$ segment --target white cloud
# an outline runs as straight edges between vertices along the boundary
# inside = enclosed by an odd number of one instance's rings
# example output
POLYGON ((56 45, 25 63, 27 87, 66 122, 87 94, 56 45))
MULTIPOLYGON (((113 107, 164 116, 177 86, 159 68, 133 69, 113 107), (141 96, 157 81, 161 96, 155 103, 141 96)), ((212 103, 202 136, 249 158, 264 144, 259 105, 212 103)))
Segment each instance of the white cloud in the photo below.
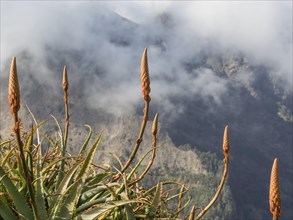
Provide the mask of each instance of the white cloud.
MULTIPOLYGON (((38 65, 44 62, 49 52, 47 46, 55 46, 59 51, 68 50, 84 52, 80 58, 82 64, 71 63, 71 68, 79 72, 75 77, 86 78, 98 66, 104 73, 89 79, 87 92, 95 107, 112 106, 110 112, 122 112, 126 109, 131 110, 141 97, 140 93, 139 76, 140 57, 144 47, 149 47, 149 65, 152 83, 152 95, 159 102, 165 102, 170 110, 172 103, 168 98, 172 96, 178 96, 199 95, 212 98, 214 102, 219 103, 227 85, 226 81, 216 76, 211 70, 194 68, 193 72, 197 77, 191 77, 191 73, 186 70, 183 63, 189 61, 196 61, 200 56, 201 50, 220 50, 231 49, 243 52, 251 63, 258 65, 263 64, 272 68, 271 76, 281 83, 282 87, 292 89, 292 2, 253 1, 240 1, 232 2, 228 1, 160 2, 89 2, 70 1, 62 2, 22 2, 6 1, 1 3, 1 73, 3 69, 3 64, 14 55, 18 55, 23 50, 28 50, 34 57, 33 61, 38 65), (127 22, 118 22, 109 11, 114 11, 138 24, 133 30, 127 22), (112 42, 114 36, 122 42, 129 42, 128 48, 112 42), (164 21, 169 24, 165 26, 159 22, 158 16, 164 14, 164 21), (150 40, 159 42, 150 44, 150 40)), ((40 78, 50 79, 52 72, 49 67, 44 64, 40 69, 40 78)))

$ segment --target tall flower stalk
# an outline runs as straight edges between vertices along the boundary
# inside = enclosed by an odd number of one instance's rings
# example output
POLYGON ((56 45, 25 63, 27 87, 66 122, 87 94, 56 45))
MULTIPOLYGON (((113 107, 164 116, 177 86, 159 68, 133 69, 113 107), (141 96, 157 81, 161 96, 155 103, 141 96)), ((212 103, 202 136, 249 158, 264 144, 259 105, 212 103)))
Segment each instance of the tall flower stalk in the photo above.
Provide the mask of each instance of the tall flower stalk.
MULTIPOLYGON (((145 129, 148 119, 149 106, 151 99, 149 93, 150 95, 150 82, 148 66, 147 53, 147 48, 145 48, 142 56, 141 65, 141 76, 142 94, 145 101, 145 106, 143 112, 144 114, 139 134, 132 152, 128 159, 122 168, 120 172, 124 173, 127 168, 129 167, 135 156, 137 152, 142 141, 142 139, 145 129)), ((120 175, 119 173, 110 181, 116 181, 119 177, 120 179, 120 175)))
POLYGON ((14 119, 14 126, 13 131, 14 131, 19 152, 19 156, 22 164, 23 172, 24 170, 24 175, 30 198, 30 202, 32 205, 33 212, 35 217, 35 219, 39 219, 36 203, 34 195, 34 191, 32 182, 33 182, 25 157, 23 144, 21 140, 20 127, 21 120, 18 116, 18 112, 20 108, 20 93, 18 77, 17 72, 16 61, 16 57, 13 57, 11 64, 10 71, 9 80, 8 93, 8 97, 9 103, 11 110, 11 114, 13 115, 14 119))
POLYGON ((223 141, 223 147, 224 161, 223 159, 224 165, 224 170, 222 176, 221 181, 216 192, 214 196, 207 206, 203 209, 195 219, 197 220, 201 218, 212 206, 215 203, 219 196, 222 190, 227 177, 228 171, 229 152, 230 147, 229 145, 228 126, 226 126, 224 130, 223 141))
POLYGON ((66 146, 67 142, 68 135, 69 121, 69 116, 68 99, 68 86, 69 86, 67 74, 67 68, 65 64, 63 71, 63 79, 62 84, 64 93, 64 97, 65 113, 65 131, 64 142, 64 146, 66 146))
MULTIPOLYGON (((61 151, 62 157, 65 157, 66 151, 67 141, 68 137, 69 123, 69 116, 68 97, 68 88, 69 86, 67 73, 67 69, 66 65, 64 65, 63 74, 62 86, 63 88, 64 97, 65 115, 65 130, 63 139, 61 140, 62 142, 62 153, 61 151)), ((57 185, 58 187, 64 177, 65 161, 63 160, 62 159, 60 167, 61 171, 59 174, 58 179, 57 185)))

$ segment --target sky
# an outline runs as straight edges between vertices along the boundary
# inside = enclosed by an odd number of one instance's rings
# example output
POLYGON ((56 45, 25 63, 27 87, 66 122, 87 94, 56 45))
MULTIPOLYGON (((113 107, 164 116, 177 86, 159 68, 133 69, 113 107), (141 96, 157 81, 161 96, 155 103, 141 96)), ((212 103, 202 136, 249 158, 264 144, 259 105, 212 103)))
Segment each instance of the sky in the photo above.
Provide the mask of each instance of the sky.
POLYGON ((199 96, 217 104, 221 104, 221 96, 226 92, 230 81, 219 76, 209 68, 200 67, 187 70, 185 64, 199 62, 202 51, 211 50, 214 54, 235 51, 244 54, 251 65, 262 65, 271 68, 270 77, 284 89, 292 93, 292 1, 178 1, 174 2, 168 1, 112 1, 108 2, 100 1, 85 2, 77 1, 1 1, 1 75, 13 56, 17 56, 24 51, 28 51, 32 58, 31 62, 38 67, 37 79, 44 83, 48 83, 54 86, 57 82, 56 75, 46 61, 49 56, 53 63, 62 56, 69 71, 73 72, 75 82, 86 79, 88 86, 84 89, 89 102, 93 107, 102 108, 107 105, 107 111, 116 114, 134 111, 134 107, 141 99, 140 90, 140 82, 139 75, 141 56, 144 48, 148 47, 149 66, 151 82, 151 95, 157 103, 161 103, 165 111, 175 114, 183 110, 172 102, 171 97, 199 96), (78 64, 66 54, 75 51, 79 54, 78 64), (121 22, 120 15, 128 20, 121 22))

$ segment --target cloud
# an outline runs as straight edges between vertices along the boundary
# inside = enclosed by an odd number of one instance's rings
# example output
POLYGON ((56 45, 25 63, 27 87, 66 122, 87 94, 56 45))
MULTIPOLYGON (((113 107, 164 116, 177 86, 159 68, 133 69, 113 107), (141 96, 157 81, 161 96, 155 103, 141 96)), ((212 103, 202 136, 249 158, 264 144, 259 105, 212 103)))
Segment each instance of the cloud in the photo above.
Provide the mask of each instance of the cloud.
POLYGON ((109 112, 116 114, 134 111, 134 107, 141 101, 139 72, 140 58, 144 47, 148 47, 149 57, 149 66, 152 83, 152 95, 154 102, 165 106, 164 111, 172 111, 176 105, 171 98, 178 97, 199 96, 216 104, 221 104, 221 98, 229 85, 227 79, 217 76, 211 69, 196 66, 188 67, 190 63, 200 63, 204 51, 211 51, 216 54, 228 50, 242 52, 252 65, 264 65, 272 68, 271 75, 285 89, 292 91, 292 2, 275 2, 269 1, 247 2, 243 1, 231 2, 205 2, 201 1, 189 2, 82 2, 75 1, 57 2, 38 2, 34 1, 14 2, 1 2, 1 74, 6 63, 14 55, 20 54, 24 50, 29 52, 33 58, 32 62, 39 68, 35 78, 56 84, 56 74, 50 65, 64 62, 73 73, 77 85, 83 79, 86 83, 85 93, 91 106, 99 108, 105 108, 109 112))
POLYGON ((234 2, 222 1, 205 1, 184 2, 163 3, 165 2, 155 2, 130 4, 124 4, 114 7, 116 12, 126 16, 134 20, 144 24, 154 25, 154 19, 158 14, 167 12, 174 16, 176 27, 171 33, 172 37, 169 37, 169 41, 168 48, 172 47, 176 50, 178 55, 184 57, 193 53, 196 46, 198 38, 203 39, 209 39, 213 42, 216 42, 225 48, 233 48, 243 52, 250 58, 250 62, 257 64, 270 65, 278 72, 275 77, 280 78, 286 87, 292 88, 292 1, 286 1, 277 2, 271 1, 238 1, 234 2))

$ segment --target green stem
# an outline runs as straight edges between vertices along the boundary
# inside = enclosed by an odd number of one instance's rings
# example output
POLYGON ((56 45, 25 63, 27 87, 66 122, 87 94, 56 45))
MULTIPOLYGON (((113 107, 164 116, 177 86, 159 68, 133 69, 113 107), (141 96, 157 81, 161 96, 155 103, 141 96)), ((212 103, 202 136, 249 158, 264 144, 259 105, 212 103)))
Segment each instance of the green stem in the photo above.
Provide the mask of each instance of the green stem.
POLYGON ((228 171, 228 156, 225 156, 224 161, 224 169, 220 184, 219 185, 217 190, 213 198, 210 202, 199 214, 195 219, 196 220, 198 220, 208 211, 218 198, 224 185, 227 175, 228 171))
POLYGON ((193 206, 189 214, 189 218, 187 219, 192 220, 194 219, 195 211, 195 206, 193 206))
POLYGON ((68 134, 69 122, 69 113, 68 100, 67 96, 68 98, 67 90, 64 90, 64 96, 65 112, 65 130, 64 143, 63 156, 65 156, 65 151, 66 147, 65 147, 67 143, 68 134))
POLYGON ((136 142, 136 145, 133 150, 128 160, 125 164, 121 171, 122 174, 129 166, 133 160, 135 156, 142 141, 142 139, 146 125, 148 118, 149 105, 149 101, 147 101, 145 102, 144 115, 143 120, 141 126, 140 132, 136 142))
MULTIPOLYGON (((67 98, 68 96, 67 89, 64 89, 64 96, 65 114, 65 134, 63 140, 61 140, 63 144, 62 149, 62 157, 65 157, 66 151, 67 140, 68 136, 69 120, 68 100, 67 98)), ((58 187, 62 180, 64 176, 65 165, 65 161, 63 159, 61 162, 60 168, 61 172, 59 174, 57 183, 57 187, 58 187)))
POLYGON ((22 141, 21 142, 20 130, 19 125, 20 127, 20 120, 19 120, 17 112, 15 112, 14 115, 14 120, 15 124, 14 131, 16 135, 16 139, 17 143, 19 149, 20 157, 22 164, 24 172, 25 178, 26 178, 26 182, 28 189, 30 197, 30 201, 32 206, 33 214, 34 212, 35 219, 39 219, 36 203, 34 195, 33 184, 32 186, 32 181, 27 164, 25 158, 22 141))
POLYGON ((274 215, 273 216, 273 220, 278 220, 278 216, 274 215))
POLYGON ((147 99, 145 102, 144 114, 143 119, 141 126, 141 128, 137 139, 136 144, 128 160, 123 167, 120 172, 121 173, 116 174, 112 179, 111 182, 115 181, 119 179, 122 173, 129 167, 135 156, 137 152, 142 141, 142 139, 146 125, 148 120, 148 116, 149 108, 150 99, 147 99))
POLYGON ((131 186, 140 181, 141 181, 148 172, 152 165, 156 156, 156 144, 157 142, 156 135, 153 135, 153 140, 152 155, 150 160, 146 168, 140 176, 135 180, 128 185, 131 186))

